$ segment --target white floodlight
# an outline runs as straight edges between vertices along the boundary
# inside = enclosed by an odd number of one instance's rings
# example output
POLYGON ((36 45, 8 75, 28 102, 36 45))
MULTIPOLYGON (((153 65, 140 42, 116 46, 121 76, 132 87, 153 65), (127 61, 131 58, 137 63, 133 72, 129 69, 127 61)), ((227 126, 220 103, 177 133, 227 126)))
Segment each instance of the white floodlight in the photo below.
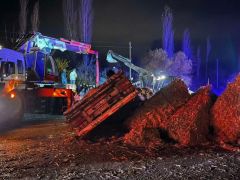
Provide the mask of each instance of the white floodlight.
POLYGON ((166 79, 166 76, 164 75, 160 75, 162 76, 158 76, 157 79, 158 80, 162 80, 166 79))

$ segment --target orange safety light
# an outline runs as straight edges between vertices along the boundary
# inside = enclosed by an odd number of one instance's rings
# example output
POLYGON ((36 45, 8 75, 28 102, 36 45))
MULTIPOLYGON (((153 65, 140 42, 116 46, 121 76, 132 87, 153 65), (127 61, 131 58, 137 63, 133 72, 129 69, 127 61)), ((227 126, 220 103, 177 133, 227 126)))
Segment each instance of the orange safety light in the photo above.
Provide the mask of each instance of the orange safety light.
POLYGON ((10 96, 11 99, 14 99, 16 95, 13 93, 11 93, 10 96))
POLYGON ((55 92, 53 92, 53 96, 56 97, 58 94, 55 92))

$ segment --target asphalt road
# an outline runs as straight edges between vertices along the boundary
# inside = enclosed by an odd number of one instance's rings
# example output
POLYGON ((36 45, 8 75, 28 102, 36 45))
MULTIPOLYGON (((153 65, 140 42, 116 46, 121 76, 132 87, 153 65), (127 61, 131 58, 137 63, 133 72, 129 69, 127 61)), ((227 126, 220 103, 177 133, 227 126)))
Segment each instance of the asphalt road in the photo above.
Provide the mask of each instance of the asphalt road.
POLYGON ((3 179, 112 179, 208 179, 240 179, 240 153, 223 151, 218 146, 209 144, 201 147, 189 148, 180 149, 176 147, 168 145, 163 145, 155 149, 129 147, 122 143, 121 138, 114 137, 106 139, 102 138, 97 141, 93 142, 89 140, 80 140, 75 137, 73 132, 64 121, 62 116, 40 116, 26 115, 23 123, 1 133, 0 138, 0 178, 3 179))

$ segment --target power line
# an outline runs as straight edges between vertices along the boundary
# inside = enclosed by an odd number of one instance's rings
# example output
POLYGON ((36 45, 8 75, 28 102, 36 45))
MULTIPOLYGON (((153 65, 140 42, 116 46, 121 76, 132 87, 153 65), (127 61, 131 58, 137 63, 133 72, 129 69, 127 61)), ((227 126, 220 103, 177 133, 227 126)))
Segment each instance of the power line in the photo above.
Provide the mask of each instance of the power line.
POLYGON ((127 45, 126 47, 122 46, 94 46, 93 44, 93 47, 98 48, 115 48, 128 49, 127 45))

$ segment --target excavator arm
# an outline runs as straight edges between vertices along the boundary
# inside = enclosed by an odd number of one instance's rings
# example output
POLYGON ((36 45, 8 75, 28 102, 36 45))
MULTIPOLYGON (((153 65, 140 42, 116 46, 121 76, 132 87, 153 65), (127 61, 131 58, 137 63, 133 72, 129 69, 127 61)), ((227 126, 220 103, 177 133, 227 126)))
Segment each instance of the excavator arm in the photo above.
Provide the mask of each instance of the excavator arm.
POLYGON ((131 64, 131 60, 120 55, 116 53, 111 50, 109 50, 107 56, 106 60, 110 63, 114 63, 121 62, 123 63, 128 67, 132 69, 140 75, 144 76, 148 75, 146 76, 153 76, 153 72, 152 74, 151 72, 147 70, 137 66, 132 63, 131 64))
POLYGON ((55 50, 59 50, 63 52, 65 51, 69 51, 74 52, 80 54, 91 54, 96 56, 96 83, 98 86, 99 82, 99 71, 98 52, 96 51, 91 49, 91 45, 89 44, 79 42, 71 40, 70 41, 62 38, 59 39, 46 36, 45 36, 38 32, 28 34, 19 39, 15 49, 25 54, 27 54, 31 52, 32 51, 38 51, 46 55, 47 56, 51 56, 51 53, 55 50))
POLYGON ((147 83, 148 79, 152 79, 154 78, 154 74, 151 72, 147 70, 137 66, 132 63, 131 64, 131 60, 120 55, 116 53, 111 50, 109 50, 107 56, 106 60, 110 63, 115 63, 120 62, 122 63, 133 70, 139 74, 139 76, 142 86, 143 87, 147 86, 148 82, 147 83))

